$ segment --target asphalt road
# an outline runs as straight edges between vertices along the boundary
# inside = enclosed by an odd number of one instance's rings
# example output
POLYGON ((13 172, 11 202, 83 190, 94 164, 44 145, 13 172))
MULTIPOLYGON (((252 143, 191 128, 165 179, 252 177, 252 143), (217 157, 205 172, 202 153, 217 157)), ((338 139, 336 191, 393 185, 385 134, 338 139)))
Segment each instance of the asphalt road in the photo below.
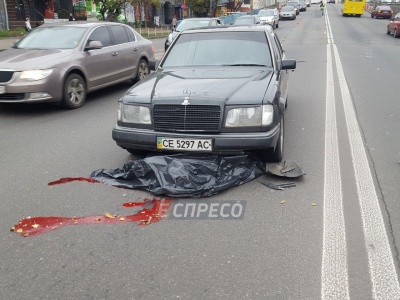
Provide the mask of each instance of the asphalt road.
POLYGON ((279 180, 267 175, 199 202, 245 200, 246 204, 244 220, 172 220, 167 218, 148 226, 138 226, 134 223, 79 225, 62 227, 41 235, 22 237, 8 229, 24 217, 57 216, 72 217, 132 214, 141 208, 123 208, 123 203, 153 198, 150 193, 82 182, 48 186, 49 182, 65 177, 88 177, 92 171, 104 168, 118 168, 135 157, 116 146, 110 135, 116 120, 117 101, 130 85, 124 84, 88 95, 87 105, 78 110, 69 111, 50 105, 0 105, 0 192, 2 203, 0 226, 0 290, 2 299, 294 299, 400 299, 400 289, 398 284, 400 224, 397 214, 400 210, 398 181, 400 153, 400 105, 397 91, 400 63, 397 59, 400 40, 386 34, 387 20, 372 20, 366 12, 362 18, 342 18, 338 5, 327 5, 327 18, 322 18, 316 5, 299 15, 296 21, 281 21, 277 32, 288 57, 298 60, 297 70, 290 74, 289 104, 285 117, 285 160, 295 160, 308 174, 295 181, 297 186, 283 191, 272 190, 259 183, 279 180))

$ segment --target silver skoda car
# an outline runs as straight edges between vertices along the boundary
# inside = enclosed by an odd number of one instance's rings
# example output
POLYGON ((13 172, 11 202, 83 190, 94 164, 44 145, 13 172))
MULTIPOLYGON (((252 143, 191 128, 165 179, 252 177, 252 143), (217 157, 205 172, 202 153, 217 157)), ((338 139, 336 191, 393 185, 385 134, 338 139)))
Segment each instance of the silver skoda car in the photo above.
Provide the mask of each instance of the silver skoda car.
POLYGON ((86 93, 131 79, 138 81, 149 75, 148 61, 154 59, 154 50, 152 42, 141 37, 135 30, 123 24, 107 22, 61 22, 59 23, 45 24, 33 30, 11 48, 0 53, 0 103, 51 102, 58 102, 71 109, 78 108, 85 104, 86 93))

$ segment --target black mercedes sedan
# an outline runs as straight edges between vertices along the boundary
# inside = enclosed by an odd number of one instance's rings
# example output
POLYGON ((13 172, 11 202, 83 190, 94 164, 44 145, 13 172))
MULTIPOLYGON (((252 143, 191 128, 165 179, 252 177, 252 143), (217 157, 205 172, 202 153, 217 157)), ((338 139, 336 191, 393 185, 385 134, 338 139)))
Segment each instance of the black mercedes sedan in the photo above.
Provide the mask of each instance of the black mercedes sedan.
POLYGON ((155 60, 153 68, 155 72, 129 89, 119 102, 117 123, 112 132, 112 136, 118 145, 132 153, 147 151, 170 152, 193 152, 234 155, 249 152, 257 154, 265 161, 281 161, 283 156, 284 124, 284 112, 287 105, 289 70, 296 68, 296 61, 287 59, 277 35, 270 26, 248 26, 244 27, 221 27, 186 31, 179 33, 160 62, 155 60))

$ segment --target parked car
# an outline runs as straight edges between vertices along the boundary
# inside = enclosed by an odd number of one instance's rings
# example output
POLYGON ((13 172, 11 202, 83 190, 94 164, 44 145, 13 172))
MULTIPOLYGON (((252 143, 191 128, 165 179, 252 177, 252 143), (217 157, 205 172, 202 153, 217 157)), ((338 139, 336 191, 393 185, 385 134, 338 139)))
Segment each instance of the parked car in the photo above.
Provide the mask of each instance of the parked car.
POLYGON ((289 19, 293 20, 296 19, 296 11, 294 7, 292 6, 283 6, 280 12, 280 19, 289 19))
POLYGON ((233 26, 237 26, 252 25, 260 25, 263 23, 257 15, 244 15, 246 16, 241 16, 236 19, 233 24, 233 26))
POLYGON ((387 34, 393 34, 393 37, 396 38, 400 37, 400 13, 399 13, 394 16, 396 17, 391 18, 387 27, 387 34))
POLYGON ((393 13, 393 11, 390 6, 383 5, 385 6, 376 6, 371 12, 371 18, 385 18, 389 19, 392 17, 393 13))
POLYGON ((304 1, 299 1, 299 11, 306 11, 307 7, 307 6, 304 1))
POLYGON ((107 22, 62 22, 44 24, 34 29, 17 43, 13 48, 0 52, 0 102, 4 103, 47 102, 60 102, 66 107, 72 109, 78 108, 84 105, 87 93, 124 81, 132 79, 139 81, 149 74, 148 61, 154 59, 154 50, 152 42, 143 38, 132 28, 123 24, 107 22))
POLYGON ((170 33, 165 42, 165 51, 166 51, 172 42, 180 32, 191 29, 209 27, 220 26, 224 25, 224 23, 222 19, 218 18, 187 18, 189 19, 184 19, 180 24, 176 26, 175 30, 171 33, 170 33))
POLYGON ((271 9, 263 10, 263 9, 258 12, 258 15, 261 20, 261 21, 263 24, 267 24, 273 27, 274 28, 278 28, 279 26, 279 11, 275 8, 276 9, 271 9))
POLYGON ((310 0, 306 0, 305 3, 307 7, 310 7, 311 5, 311 1, 310 0))
POLYGON ((175 39, 162 59, 149 66, 156 71, 145 79, 132 87, 119 101, 117 124, 113 129, 112 136, 118 145, 132 153, 136 153, 140 150, 166 152, 196 152, 220 154, 242 154, 247 151, 259 154, 263 160, 278 161, 282 159, 284 142, 284 113, 287 103, 289 70, 296 68, 296 61, 287 59, 278 37, 271 26, 230 26, 218 28, 184 31, 175 39))
POLYGON ((300 5, 298 1, 288 1, 286 5, 287 6, 293 6, 295 10, 297 16, 299 14, 300 10, 300 5))

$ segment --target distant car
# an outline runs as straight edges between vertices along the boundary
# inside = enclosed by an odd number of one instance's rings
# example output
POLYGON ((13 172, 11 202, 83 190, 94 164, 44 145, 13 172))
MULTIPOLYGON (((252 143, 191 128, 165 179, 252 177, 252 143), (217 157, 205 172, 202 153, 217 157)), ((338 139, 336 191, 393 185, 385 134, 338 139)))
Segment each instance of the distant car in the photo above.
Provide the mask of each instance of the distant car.
POLYGON ((258 12, 258 15, 260 19, 263 24, 267 24, 273 27, 274 28, 278 28, 279 26, 279 11, 275 8, 276 9, 271 9, 263 10, 263 9, 258 12))
POLYGON ((293 6, 295 10, 297 16, 299 14, 300 10, 300 5, 298 1, 288 1, 286 5, 287 6, 293 6))
POLYGON ((311 3, 311 1, 310 0, 306 0, 305 3, 307 7, 310 7, 311 3))
POLYGON ((322 3, 322 0, 311 0, 311 4, 318 4, 322 3))
POLYGON ((154 50, 152 42, 144 38, 129 26, 120 23, 102 22, 61 22, 44 24, 31 31, 10 49, 0 52, 0 103, 57 102, 70 109, 78 108, 84 105, 87 93, 108 86, 132 79, 138 81, 149 75, 148 61, 154 59, 154 50))
POLYGON ((280 12, 280 19, 289 19, 293 20, 296 19, 296 11, 294 7, 292 6, 283 6, 280 12))
POLYGON ((395 15, 395 17, 390 20, 388 25, 387 28, 387 34, 393 34, 393 37, 396 38, 400 37, 400 13, 399 13, 395 15))
POLYGON ((389 19, 392 17, 393 13, 393 11, 390 6, 386 6, 378 6, 374 9, 371 12, 371 18, 385 18, 389 19))
POLYGON ((330 4, 335 4, 336 3, 335 0, 327 0, 327 2, 325 3, 330 4))
POLYGON ((306 6, 305 1, 299 1, 299 7, 300 5, 299 11, 306 11, 307 5, 306 6))
POLYGON ((236 19, 233 24, 233 26, 237 26, 254 25, 261 25, 262 23, 262 22, 258 16, 259 15, 244 15, 246 16, 241 16, 236 19))
POLYGON ((216 26, 220 26, 224 25, 224 23, 222 19, 218 18, 190 18, 182 20, 176 27, 175 30, 171 33, 170 33, 165 42, 165 52, 171 44, 172 42, 179 33, 185 30, 193 29, 198 28, 212 27, 216 26))
POLYGON ((112 130, 112 137, 118 146, 134 154, 141 151, 156 151, 162 153, 186 152, 212 154, 241 155, 245 153, 257 153, 262 160, 278 162, 282 160, 284 143, 284 114, 287 103, 289 71, 296 68, 296 61, 287 58, 279 40, 271 26, 230 26, 208 29, 188 30, 180 33, 161 60, 151 64, 151 69, 155 71, 144 80, 133 86, 119 99, 117 123, 112 130))

